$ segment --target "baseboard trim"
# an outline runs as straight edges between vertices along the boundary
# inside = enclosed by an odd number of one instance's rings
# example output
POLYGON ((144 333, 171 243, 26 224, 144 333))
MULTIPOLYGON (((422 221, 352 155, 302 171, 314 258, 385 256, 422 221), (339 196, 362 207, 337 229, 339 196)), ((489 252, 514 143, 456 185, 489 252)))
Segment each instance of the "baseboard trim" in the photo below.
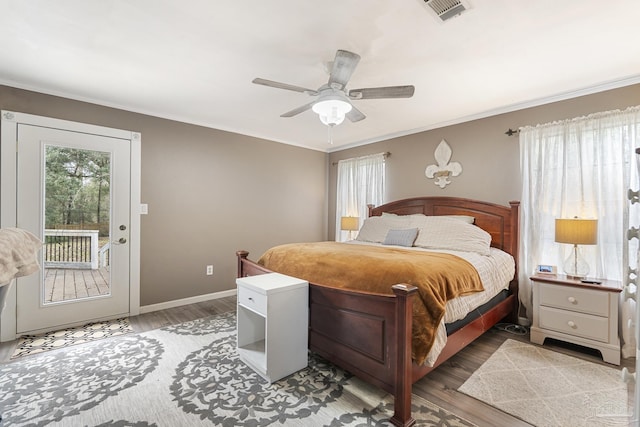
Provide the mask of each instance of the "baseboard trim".
POLYGON ((160 303, 143 306, 140 307, 140 314, 141 314, 177 307, 190 304, 212 300, 236 295, 236 289, 230 289, 232 290, 223 291, 201 295, 187 298, 160 303))

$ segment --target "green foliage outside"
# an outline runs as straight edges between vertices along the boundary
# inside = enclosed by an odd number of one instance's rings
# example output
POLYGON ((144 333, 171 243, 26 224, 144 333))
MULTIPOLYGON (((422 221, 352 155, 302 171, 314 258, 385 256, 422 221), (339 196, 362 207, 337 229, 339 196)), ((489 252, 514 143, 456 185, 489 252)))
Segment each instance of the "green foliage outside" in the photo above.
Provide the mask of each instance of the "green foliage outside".
POLYGON ((110 153, 53 146, 46 146, 45 188, 45 228, 58 229, 99 229, 101 238, 108 236, 109 230, 108 224, 110 212, 110 153))

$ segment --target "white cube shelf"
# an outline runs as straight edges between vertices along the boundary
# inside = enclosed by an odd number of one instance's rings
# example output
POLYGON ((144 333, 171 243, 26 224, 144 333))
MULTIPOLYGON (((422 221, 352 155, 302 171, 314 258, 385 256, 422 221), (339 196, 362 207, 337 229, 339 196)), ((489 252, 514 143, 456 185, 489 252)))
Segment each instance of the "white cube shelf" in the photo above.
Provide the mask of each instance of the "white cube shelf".
POLYGON ((240 359, 270 383, 271 383, 306 367, 308 362, 308 281, 277 273, 269 273, 261 275, 240 278, 236 279, 237 289, 237 346, 240 359))

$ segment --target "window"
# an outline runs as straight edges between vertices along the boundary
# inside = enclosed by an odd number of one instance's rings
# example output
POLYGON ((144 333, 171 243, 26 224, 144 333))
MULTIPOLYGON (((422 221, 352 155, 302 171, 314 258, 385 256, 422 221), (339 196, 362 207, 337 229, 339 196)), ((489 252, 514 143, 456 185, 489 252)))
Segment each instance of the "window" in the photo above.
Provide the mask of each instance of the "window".
MULTIPOLYGON (((640 184, 635 149, 640 146, 640 106, 621 111, 604 112, 569 120, 522 128, 520 132, 520 158, 522 175, 520 267, 519 278, 521 300, 529 316, 531 312, 531 290, 528 278, 539 264, 557 265, 559 274, 572 245, 555 243, 555 218, 597 218, 597 245, 581 246, 582 252, 590 267, 589 276, 622 281, 625 285, 630 266, 636 269, 638 239, 628 240, 626 234, 629 228, 640 223, 640 209, 638 204, 630 205, 627 193, 629 189, 637 190, 640 184)), ((633 338, 627 331, 623 333, 625 348, 633 338)))
POLYGON ((372 155, 342 160, 338 162, 336 213, 336 241, 342 241, 347 240, 350 232, 341 230, 341 217, 359 217, 359 227, 368 213, 367 204, 379 205, 384 202, 385 176, 385 152, 372 155))

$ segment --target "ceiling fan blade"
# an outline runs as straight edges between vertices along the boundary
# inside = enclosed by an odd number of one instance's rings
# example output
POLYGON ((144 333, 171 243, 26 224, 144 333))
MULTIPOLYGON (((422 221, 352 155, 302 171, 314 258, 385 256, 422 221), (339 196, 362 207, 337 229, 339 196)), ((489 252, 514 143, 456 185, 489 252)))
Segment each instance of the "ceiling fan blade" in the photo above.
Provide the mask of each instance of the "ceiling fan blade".
POLYGON ((315 103, 315 101, 304 105, 282 114, 280 117, 292 117, 305 111, 310 109, 315 103))
POLYGON ((311 95, 316 95, 319 93, 315 90, 306 88, 279 82, 264 79, 260 78, 254 78, 252 83, 271 87, 288 90, 304 93, 307 93, 311 95))
POLYGON ((353 99, 372 99, 395 98, 409 98, 413 96, 415 89, 413 85, 406 85, 404 86, 395 86, 371 88, 354 89, 349 91, 349 97, 353 99))
POLYGON ((360 121, 366 118, 366 116, 360 111, 352 105, 352 109, 345 115, 351 122, 355 122, 360 121))
POLYGON ((348 82, 360 59, 360 55, 344 50, 337 50, 330 75, 330 77, 328 82, 330 87, 341 90, 345 87, 348 82))

